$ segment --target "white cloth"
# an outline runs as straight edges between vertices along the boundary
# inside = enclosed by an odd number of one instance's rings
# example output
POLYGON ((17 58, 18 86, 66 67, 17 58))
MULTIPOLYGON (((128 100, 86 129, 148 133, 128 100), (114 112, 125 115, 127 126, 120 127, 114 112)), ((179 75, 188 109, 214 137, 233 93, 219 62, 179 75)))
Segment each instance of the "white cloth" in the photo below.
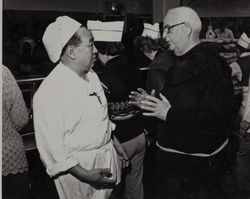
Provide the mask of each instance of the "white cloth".
POLYGON ((243 33, 239 39, 238 38, 237 44, 242 47, 246 49, 250 49, 250 38, 247 38, 249 37, 245 34, 247 33, 243 33))
MULTIPOLYGON (((111 133, 113 126, 108 117, 107 108, 107 102, 102 88, 99 79, 94 71, 90 71, 87 75, 89 81, 84 80, 69 68, 60 62, 42 83, 35 95, 33 104, 34 116, 35 136, 38 148, 41 158, 45 165, 47 173, 51 176, 59 174, 80 163, 81 166, 86 169, 99 168, 110 168, 113 175, 112 178, 117 179, 117 184, 120 180, 120 161, 116 153, 111 140, 111 133)), ((71 183, 67 184, 65 179, 71 179, 72 175, 68 174, 57 178, 56 182, 57 188, 60 198, 71 198, 70 195, 75 199, 90 198, 97 198, 93 196, 98 194, 98 199, 107 198, 106 195, 110 190, 103 191, 95 189, 88 185, 77 180, 71 183), (64 186, 58 186, 59 181, 64 186), (80 192, 74 193, 76 189, 80 192), (79 188, 71 188, 75 186, 79 188)))
POLYGON ((157 39, 160 38, 160 34, 159 23, 154 23, 156 24, 152 25, 148 23, 144 23, 144 29, 142 35, 142 36, 146 37, 147 36, 153 39, 157 39))
POLYGON ((211 153, 210 154, 202 153, 188 153, 181 151, 170 148, 167 148, 162 146, 157 142, 156 141, 156 146, 160 148, 162 150, 166 152, 181 154, 186 155, 200 157, 209 157, 213 156, 217 154, 224 149, 224 147, 228 144, 229 140, 227 138, 222 144, 221 146, 211 153))
POLYGON ((229 65, 232 70, 231 76, 234 77, 236 77, 238 81, 241 81, 242 79, 242 74, 241 69, 238 63, 237 62, 233 62, 229 65))
MULTIPOLYGON (((55 183, 60 199, 108 199, 112 191, 112 189, 100 189, 98 190, 89 185, 90 184, 83 183, 78 180, 73 176, 69 174, 65 175, 59 176, 61 177, 55 179, 55 183)), ((99 168, 104 167, 109 168, 113 171, 111 162, 107 160, 115 161, 117 160, 113 160, 114 156, 113 157, 112 154, 116 153, 112 142, 109 142, 109 143, 99 150, 94 150, 90 151, 87 153, 76 152, 74 155, 80 160, 80 165, 84 165, 86 169, 87 168, 90 169, 94 167, 99 168), (110 157, 109 158, 109 154, 111 155, 110 157)), ((113 173, 113 175, 117 175, 115 174, 113 173)))
POLYGON ((60 58, 62 51, 62 50, 65 45, 70 39, 77 31, 80 28, 81 24, 75 20, 67 16, 61 16, 56 19, 56 21, 50 24, 49 24, 44 33, 42 40, 47 52, 50 59, 53 63, 56 63, 60 58))
POLYGON ((88 20, 87 25, 88 28, 92 33, 95 41, 115 42, 121 42, 123 32, 124 22, 122 21, 120 21, 104 22, 98 21, 88 20))
POLYGON ((241 54, 240 57, 243 57, 250 56, 250 52, 245 52, 241 54))

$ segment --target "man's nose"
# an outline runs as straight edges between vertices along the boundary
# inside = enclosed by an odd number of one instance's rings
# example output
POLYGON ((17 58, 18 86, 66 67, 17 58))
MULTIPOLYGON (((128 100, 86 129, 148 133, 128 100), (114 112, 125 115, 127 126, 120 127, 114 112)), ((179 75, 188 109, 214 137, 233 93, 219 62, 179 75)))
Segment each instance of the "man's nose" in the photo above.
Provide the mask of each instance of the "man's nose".
POLYGON ((97 53, 98 52, 94 44, 93 46, 93 53, 97 53))
POLYGON ((169 41, 169 38, 167 33, 166 32, 165 30, 163 33, 163 36, 162 37, 167 41, 169 41))

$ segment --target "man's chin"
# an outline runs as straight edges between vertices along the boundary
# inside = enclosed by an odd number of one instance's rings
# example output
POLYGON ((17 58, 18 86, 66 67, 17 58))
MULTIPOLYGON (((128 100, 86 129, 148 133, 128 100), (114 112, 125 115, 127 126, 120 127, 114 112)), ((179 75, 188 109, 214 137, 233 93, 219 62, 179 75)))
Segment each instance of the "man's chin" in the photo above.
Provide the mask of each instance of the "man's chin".
POLYGON ((94 66, 94 63, 91 63, 88 69, 89 72, 94 66))
POLYGON ((169 46, 169 50, 174 51, 174 46, 170 44, 169 46))

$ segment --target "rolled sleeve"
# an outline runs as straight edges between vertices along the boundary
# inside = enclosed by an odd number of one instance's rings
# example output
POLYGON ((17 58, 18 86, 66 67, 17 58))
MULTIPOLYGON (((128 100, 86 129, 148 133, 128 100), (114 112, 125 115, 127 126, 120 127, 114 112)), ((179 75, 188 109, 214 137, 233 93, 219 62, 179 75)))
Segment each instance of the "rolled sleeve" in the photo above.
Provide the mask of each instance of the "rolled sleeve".
POLYGON ((52 177, 58 174, 59 173, 64 172, 71 168, 75 166, 79 163, 76 159, 72 157, 69 157, 64 160, 65 161, 55 163, 55 164, 48 166, 46 170, 49 176, 50 175, 52 177))
POLYGON ((239 82, 240 81, 242 80, 242 74, 241 69, 237 62, 234 62, 229 65, 230 66, 232 70, 232 75, 231 73, 232 76, 237 78, 239 82))
POLYGON ((38 100, 35 95, 33 104, 34 114, 34 118, 35 136, 38 149, 42 160, 46 167, 46 171, 51 177, 66 171, 70 168, 78 164, 80 162, 76 159, 75 159, 69 150, 65 145, 65 138, 66 134, 71 132, 66 131, 64 127, 65 126, 65 122, 62 115, 62 109, 58 105, 58 101, 56 107, 52 100, 48 101, 40 98, 38 100), (57 106, 58 110, 54 111, 57 106))

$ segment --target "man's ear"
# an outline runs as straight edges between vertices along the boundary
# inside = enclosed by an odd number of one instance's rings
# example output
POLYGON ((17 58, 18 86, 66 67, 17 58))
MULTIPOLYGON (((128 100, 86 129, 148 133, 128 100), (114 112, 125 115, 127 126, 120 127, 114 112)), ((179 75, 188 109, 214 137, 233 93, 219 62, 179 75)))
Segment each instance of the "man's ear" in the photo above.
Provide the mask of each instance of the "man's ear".
POLYGON ((65 52, 65 54, 68 54, 66 55, 72 58, 72 59, 76 59, 75 50, 74 46, 68 46, 65 52))
POLYGON ((192 32, 192 28, 190 24, 189 23, 185 23, 184 25, 187 31, 187 35, 190 36, 192 32))

